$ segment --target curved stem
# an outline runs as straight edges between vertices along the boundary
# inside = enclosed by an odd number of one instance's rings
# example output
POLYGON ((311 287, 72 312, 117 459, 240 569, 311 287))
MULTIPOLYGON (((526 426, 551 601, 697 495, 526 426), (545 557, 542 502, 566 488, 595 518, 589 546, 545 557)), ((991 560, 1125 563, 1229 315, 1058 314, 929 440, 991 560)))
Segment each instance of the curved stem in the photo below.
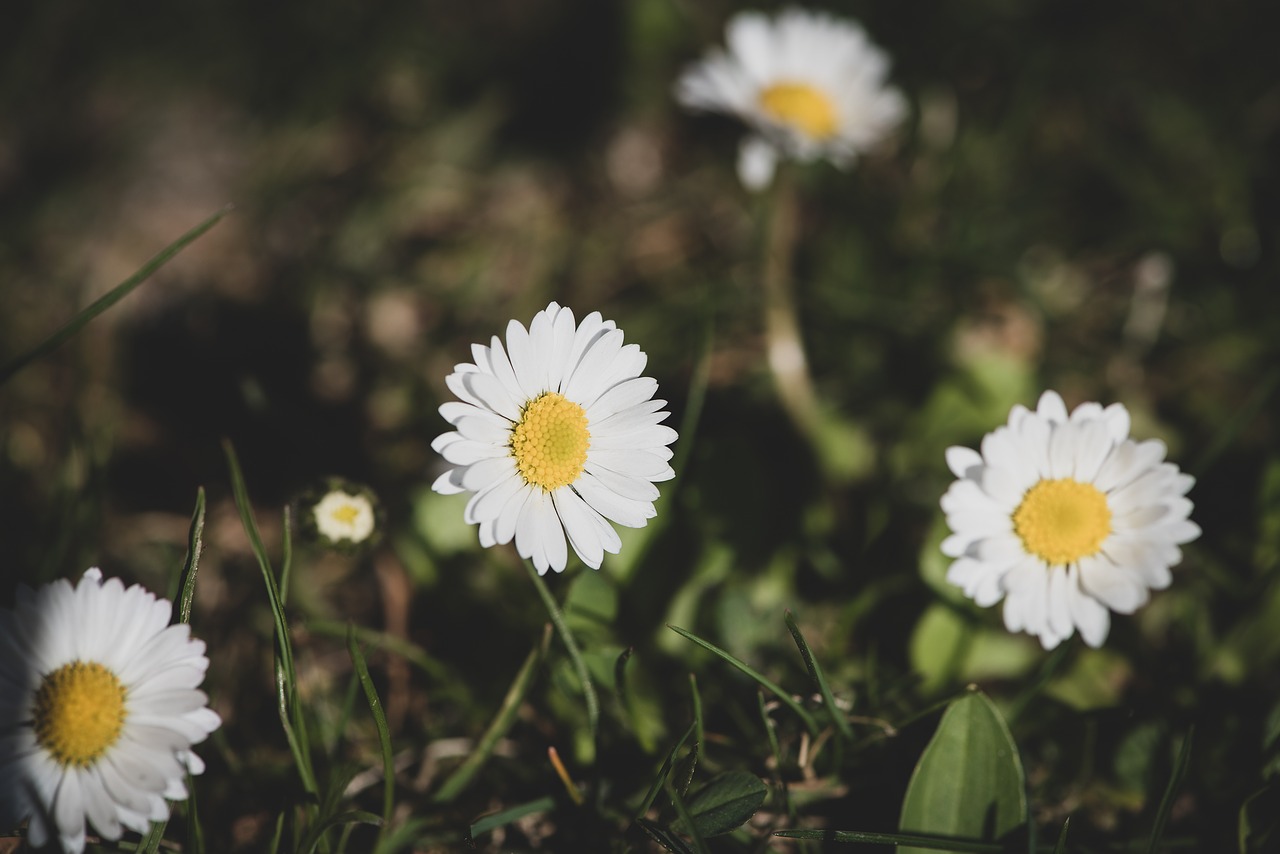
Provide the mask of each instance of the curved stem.
POLYGON ((819 424, 818 403, 807 361, 794 293, 793 265, 798 226, 798 204, 790 170, 783 168, 777 173, 767 228, 762 276, 767 361, 775 382, 782 405, 798 431, 812 442, 816 441, 819 424))

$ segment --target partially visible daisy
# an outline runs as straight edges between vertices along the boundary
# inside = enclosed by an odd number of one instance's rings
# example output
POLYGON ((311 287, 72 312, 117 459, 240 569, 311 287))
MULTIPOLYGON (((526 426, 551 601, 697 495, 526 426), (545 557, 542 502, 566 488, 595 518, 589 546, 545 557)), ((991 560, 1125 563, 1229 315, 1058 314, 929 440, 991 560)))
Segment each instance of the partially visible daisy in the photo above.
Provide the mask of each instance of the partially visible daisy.
POLYGON ((1059 394, 1047 390, 1034 412, 1015 405, 1006 425, 985 436, 980 451, 954 446, 945 452, 948 465, 957 478, 940 501, 953 534, 942 543, 943 552, 954 559, 946 577, 983 608, 1004 599, 1004 622, 1010 631, 1025 631, 1038 637, 1047 650, 1079 630, 1086 643, 1098 648, 1108 635, 1111 612, 1130 614, 1148 600, 1150 590, 1167 588, 1171 580, 1170 567, 1181 561, 1180 545, 1198 538, 1201 529, 1188 519, 1194 505, 1185 497, 1195 480, 1164 459, 1167 447, 1157 439, 1138 443, 1129 438, 1130 418, 1123 405, 1082 404, 1069 414, 1059 394))
POLYGON ((365 542, 374 534, 376 527, 376 513, 374 504, 366 491, 339 482, 334 484, 310 507, 311 519, 317 532, 331 544, 337 547, 358 545, 365 542))
POLYGON ((29 816, 28 841, 37 849, 54 839, 68 852, 83 851, 88 823, 105 839, 117 840, 125 829, 145 834, 151 822, 168 818, 168 800, 186 800, 185 776, 203 772, 204 764, 190 749, 222 723, 198 688, 208 667, 204 642, 191 638, 187 624, 170 624, 172 605, 136 585, 126 589, 119 579, 104 580, 97 568, 88 570, 76 586, 63 579, 34 590, 20 586, 14 610, 0 610, 0 827, 10 829, 29 816))
POLYGON ((907 112, 902 94, 884 84, 890 63, 886 54, 871 43, 858 24, 822 13, 788 7, 772 19, 755 11, 739 12, 726 25, 728 52, 717 48, 682 74, 676 85, 676 98, 687 108, 733 114, 751 126, 754 132, 742 142, 738 163, 739 177, 748 188, 759 189, 770 183, 779 156, 808 162, 823 157, 842 169, 892 131, 907 112))
POLYGON ((599 569, 605 552, 617 553, 622 543, 609 521, 628 527, 643 527, 655 513, 653 502, 660 494, 654 483, 673 478, 669 445, 677 439, 676 431, 659 423, 668 417, 664 400, 653 400, 657 382, 641 375, 648 359, 636 344, 623 344, 623 332, 595 311, 576 324, 572 310, 553 302, 535 315, 528 329, 513 319, 506 328, 506 345, 495 335, 488 346, 472 345, 473 363, 459 364, 445 382, 460 400, 443 404, 439 412, 456 430, 437 437, 431 445, 453 466, 436 480, 432 489, 443 494, 473 492, 464 514, 468 524, 477 524, 483 547, 515 541, 519 555, 532 560, 539 573, 564 570, 567 559, 566 539, 585 564, 599 569))

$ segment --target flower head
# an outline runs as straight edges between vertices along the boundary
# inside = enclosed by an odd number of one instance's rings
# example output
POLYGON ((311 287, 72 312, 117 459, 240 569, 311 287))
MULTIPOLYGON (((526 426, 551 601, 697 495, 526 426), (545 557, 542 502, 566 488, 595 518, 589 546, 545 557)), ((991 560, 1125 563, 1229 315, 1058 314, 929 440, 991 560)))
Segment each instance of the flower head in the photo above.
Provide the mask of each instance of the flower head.
POLYGON ((34 590, 20 586, 14 610, 0 610, 0 827, 10 828, 29 816, 28 839, 37 848, 56 838, 65 851, 82 852, 89 822, 104 839, 117 840, 125 828, 145 834, 151 822, 169 817, 167 801, 186 799, 185 774, 200 774, 205 766, 190 748, 220 726, 220 718, 208 708, 206 695, 197 689, 208 666, 203 642, 191 638, 187 624, 170 625, 172 605, 135 585, 126 589, 118 578, 105 580, 97 568, 88 570, 76 586, 63 579, 34 590))
POLYGON ((335 480, 318 500, 314 500, 309 509, 311 522, 319 535, 330 545, 336 547, 357 546, 366 542, 375 533, 377 526, 377 509, 369 491, 335 480))
POLYGON ((585 564, 599 569, 605 552, 617 553, 622 543, 609 521, 628 527, 643 527, 655 513, 653 502, 659 494, 654 483, 672 478, 670 445, 678 434, 660 423, 669 416, 663 400, 653 400, 657 381, 641 376, 647 356, 634 344, 623 345, 623 332, 595 311, 576 324, 572 311, 553 302, 535 315, 528 329, 514 320, 507 325, 506 345, 495 335, 489 346, 473 345, 474 363, 459 364, 445 382, 460 400, 443 404, 439 412, 455 429, 436 438, 431 446, 453 466, 432 484, 437 493, 474 492, 464 512, 467 523, 477 525, 482 546, 515 542, 519 555, 532 560, 539 573, 566 568, 566 539, 585 564))
POLYGON ((779 155, 805 162, 824 157, 842 169, 888 134, 904 117, 907 108, 901 93, 884 85, 889 63, 885 53, 872 44, 858 24, 817 12, 788 7, 771 20, 762 13, 750 11, 736 14, 725 27, 728 52, 717 48, 682 74, 676 85, 676 98, 687 108, 733 114, 751 126, 753 132, 740 147, 738 174, 746 187, 759 190, 770 182, 779 155))
POLYGON ((1078 629, 1089 646, 1100 647, 1109 632, 1109 609, 1126 615, 1147 602, 1150 590, 1169 586, 1171 566, 1181 561, 1180 545, 1198 538, 1201 529, 1188 519, 1193 504, 1185 497, 1195 480, 1164 460, 1166 448, 1159 440, 1136 442, 1129 437, 1130 418, 1124 406, 1085 403, 1069 414, 1059 394, 1047 390, 1034 412, 1015 405, 1007 425, 985 436, 979 453, 966 447, 949 447, 945 458, 957 478, 940 501, 953 534, 942 543, 943 552, 954 559, 946 578, 984 608, 1004 599, 1004 620, 1009 631, 1028 631, 1050 650, 1078 629))

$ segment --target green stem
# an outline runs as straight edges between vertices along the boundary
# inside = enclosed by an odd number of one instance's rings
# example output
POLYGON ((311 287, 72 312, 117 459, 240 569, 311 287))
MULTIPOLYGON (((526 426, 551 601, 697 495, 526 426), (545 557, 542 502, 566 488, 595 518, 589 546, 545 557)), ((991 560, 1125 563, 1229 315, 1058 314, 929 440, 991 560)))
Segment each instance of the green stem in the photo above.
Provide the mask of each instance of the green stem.
POLYGON ((597 696, 584 659, 557 603, 543 580, 531 563, 525 560, 524 565, 550 617, 552 622, 568 653, 581 683, 586 704, 590 730, 593 746, 597 736, 599 712, 597 696))
POLYGON ((794 292, 793 265, 798 227, 798 204, 790 171, 782 168, 776 177, 766 235, 762 274, 764 298, 764 319, 767 361, 783 407, 799 432, 811 442, 817 442, 820 423, 817 397, 807 363, 794 292))

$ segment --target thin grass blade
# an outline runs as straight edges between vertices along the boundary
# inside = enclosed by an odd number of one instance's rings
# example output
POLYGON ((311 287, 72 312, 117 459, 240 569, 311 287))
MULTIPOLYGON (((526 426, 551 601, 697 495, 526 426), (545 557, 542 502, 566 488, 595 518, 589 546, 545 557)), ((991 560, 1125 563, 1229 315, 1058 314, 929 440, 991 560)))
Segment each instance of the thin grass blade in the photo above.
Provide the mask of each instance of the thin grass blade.
POLYGON ((787 610, 784 618, 809 672, 811 678, 815 683, 837 728, 847 743, 851 743, 855 737, 846 717, 836 704, 833 694, 820 666, 803 636, 791 611, 787 610))
POLYGON ((80 331, 83 327, 117 303, 185 248, 205 233, 230 212, 232 206, 226 206, 187 232, 163 249, 136 272, 81 311, 70 321, 46 340, 31 350, 0 366, 0 386, 26 366, 56 349, 80 331))
POLYGON ((816 720, 785 691, 766 677, 726 651, 702 639, 680 627, 668 625, 670 629, 721 658, 772 693, 798 716, 812 735, 817 736, 819 729, 816 720))
POLYGON ((850 831, 816 830, 789 830, 775 831, 773 835, 784 838, 821 840, 827 842, 869 843, 887 845, 907 845, 918 848, 942 851, 967 852, 974 854, 1002 854, 1006 849, 998 843, 972 841, 931 835, 850 831))
POLYGON ((347 634, 347 646, 377 729, 384 773, 383 809, 377 843, 381 844, 391 820, 394 803, 394 793, 395 773, 389 729, 385 714, 368 669, 367 662, 356 641, 353 630, 347 634))
POLYGON ((1146 850, 1148 854, 1154 854, 1158 849, 1169 819, 1174 799, 1188 768, 1195 726, 1191 726, 1183 740, 1168 783, 1158 809, 1146 850))
POLYGON ((496 716, 466 760, 453 771, 433 797, 432 801, 438 803, 448 803, 464 790, 475 775, 492 754, 501 738, 507 733, 515 721, 519 708, 533 683, 548 646, 549 636, 547 631, 540 643, 530 652, 510 687, 496 716))

